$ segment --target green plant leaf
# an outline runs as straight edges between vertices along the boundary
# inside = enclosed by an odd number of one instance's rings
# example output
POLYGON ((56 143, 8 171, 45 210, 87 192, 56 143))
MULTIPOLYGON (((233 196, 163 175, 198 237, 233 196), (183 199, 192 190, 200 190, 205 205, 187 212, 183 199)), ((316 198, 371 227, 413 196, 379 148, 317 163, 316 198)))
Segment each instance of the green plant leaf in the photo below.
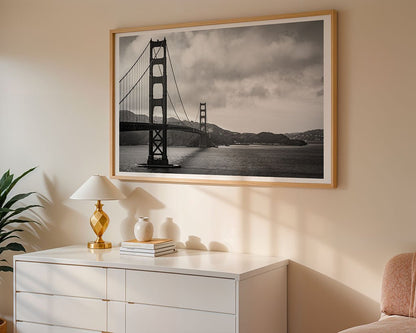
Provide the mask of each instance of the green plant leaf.
POLYGON ((38 207, 42 207, 41 205, 35 204, 34 205, 30 205, 13 209, 13 212, 8 212, 11 213, 7 215, 3 218, 5 219, 8 219, 25 211, 29 209, 38 207))
POLYGON ((19 236, 15 235, 9 235, 9 236, 4 239, 4 240, 0 242, 0 244, 6 241, 7 240, 15 238, 20 239, 21 239, 19 236))
POLYGON ((10 200, 5 203, 3 207, 6 208, 11 208, 12 205, 21 200, 27 197, 32 194, 37 193, 35 192, 27 192, 29 193, 24 193, 13 196, 10 200))
POLYGON ((3 174, 1 179, 0 180, 0 195, 9 187, 13 180, 13 175, 10 175, 10 170, 9 170, 3 174))
POLYGON ((9 272, 13 272, 13 267, 7 266, 0 266, 0 271, 9 272))
POLYGON ((15 223, 16 224, 33 223, 39 225, 41 224, 38 221, 30 220, 12 219, 14 220, 4 220, 0 221, 0 229, 5 228, 7 226, 15 223))
MULTIPOLYGON (((2 220, 8 213, 15 212, 20 209, 25 207, 11 208, 11 204, 12 205, 18 201, 36 192, 29 192, 31 193, 26 193, 17 195, 15 196, 5 204, 3 208, 0 208, 0 220, 2 220), (12 200, 17 197, 19 198, 13 202, 12 200)), ((21 212, 14 214, 9 214, 9 217, 18 214, 21 212)), ((38 207, 41 207, 39 204, 38 207)))
POLYGON ((0 254, 5 251, 21 251, 26 252, 25 248, 21 244, 14 242, 12 243, 10 243, 3 247, 0 247, 0 254))
POLYGON ((10 172, 10 170, 7 170, 2 176, 0 180, 0 184, 2 184, 5 180, 8 176, 9 178, 10 172))
MULTIPOLYGON (((10 199, 8 196, 19 181, 29 173, 36 169, 36 166, 22 173, 19 177, 15 178, 13 174, 10 173, 10 170, 6 171, 0 178, 0 257, 3 252, 8 251, 21 251, 26 252, 25 248, 21 243, 20 238, 17 234, 22 232, 25 230, 17 227, 18 224, 33 223, 39 224, 39 222, 23 217, 19 217, 19 215, 33 208, 41 207, 43 206, 37 204, 27 205, 15 205, 18 207, 14 209, 14 205, 32 194, 37 192, 31 192, 15 194, 10 199), (14 238, 17 239, 13 242, 9 241, 14 238), (16 223, 16 227, 12 225, 16 223)), ((11 272, 13 271, 13 267, 9 265, 0 265, 0 271, 11 272)), ((7 263, 6 259, 0 259, 0 263, 7 263)))
POLYGON ((8 193, 8 189, 10 186, 13 180, 13 175, 9 175, 1 184, 0 182, 0 207, 2 207, 7 197, 8 193))
POLYGON ((15 237, 16 238, 20 238, 17 236, 12 234, 16 232, 21 232, 24 230, 22 229, 14 229, 8 232, 0 233, 0 243, 1 243, 8 239, 15 237))
MULTIPOLYGON (((0 200, 0 207, 2 207, 3 206, 7 196, 17 183, 17 182, 29 173, 36 169, 36 167, 33 167, 20 175, 20 176, 15 179, 4 189, 4 193, 1 195, 0 200)), ((13 178, 13 175, 10 176, 13 178)), ((1 194, 1 190, 0 192, 1 194)))
POLYGON ((6 241, 7 240, 15 238, 21 239, 19 236, 15 235, 11 235, 7 237, 2 241, 1 240, 0 244, 6 241))

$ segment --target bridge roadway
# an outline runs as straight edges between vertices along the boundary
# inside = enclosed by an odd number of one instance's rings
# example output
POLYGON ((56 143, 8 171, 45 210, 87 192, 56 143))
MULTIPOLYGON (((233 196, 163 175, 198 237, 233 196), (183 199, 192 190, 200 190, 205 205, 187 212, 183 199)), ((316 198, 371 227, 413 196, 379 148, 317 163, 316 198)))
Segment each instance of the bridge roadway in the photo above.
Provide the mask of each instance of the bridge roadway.
MULTIPOLYGON (((165 125, 164 125, 160 123, 152 123, 154 124, 139 122, 120 122, 119 125, 120 126, 119 131, 121 132, 130 131, 134 131, 157 130, 161 130, 163 129, 165 125)), ((166 125, 167 130, 175 130, 194 133, 202 135, 206 133, 198 129, 182 125, 170 124, 168 124, 166 125)))

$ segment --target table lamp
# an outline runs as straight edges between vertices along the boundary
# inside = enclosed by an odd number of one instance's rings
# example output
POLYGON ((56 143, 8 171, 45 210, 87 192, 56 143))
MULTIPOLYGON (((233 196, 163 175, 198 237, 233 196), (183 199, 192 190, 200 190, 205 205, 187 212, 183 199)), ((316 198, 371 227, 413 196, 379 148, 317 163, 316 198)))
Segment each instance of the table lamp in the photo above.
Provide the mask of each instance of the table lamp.
POLYGON ((103 204, 101 204, 101 200, 120 200, 126 198, 120 191, 107 177, 98 175, 93 175, 69 198, 79 200, 97 200, 96 209, 90 219, 90 224, 97 237, 95 241, 88 242, 88 248, 93 249, 104 249, 111 248, 112 246, 111 242, 105 242, 102 238, 102 236, 109 224, 109 216, 102 210, 103 204))

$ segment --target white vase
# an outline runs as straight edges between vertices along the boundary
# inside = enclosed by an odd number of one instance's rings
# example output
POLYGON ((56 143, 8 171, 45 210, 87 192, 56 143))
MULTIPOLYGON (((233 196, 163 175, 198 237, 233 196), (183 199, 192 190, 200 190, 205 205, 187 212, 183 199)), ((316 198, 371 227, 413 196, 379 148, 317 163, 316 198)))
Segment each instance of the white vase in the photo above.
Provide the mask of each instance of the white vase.
POLYGON ((134 232, 135 238, 139 241, 148 241, 152 239, 153 235, 153 227, 152 223, 148 221, 148 217, 139 217, 139 218, 134 227, 134 232))

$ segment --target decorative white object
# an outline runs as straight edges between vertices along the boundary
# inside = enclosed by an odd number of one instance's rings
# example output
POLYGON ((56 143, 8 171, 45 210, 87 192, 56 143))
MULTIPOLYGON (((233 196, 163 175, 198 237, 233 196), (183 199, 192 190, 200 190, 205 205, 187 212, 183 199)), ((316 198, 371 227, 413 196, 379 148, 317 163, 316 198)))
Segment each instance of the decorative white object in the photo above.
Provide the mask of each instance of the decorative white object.
POLYGON ((152 239, 153 235, 153 231, 154 229, 152 224, 148 219, 148 217, 139 217, 139 218, 134 227, 134 232, 135 238, 139 241, 149 241, 152 239))
POLYGON ((78 245, 14 256, 14 291, 15 310, 14 317, 15 333, 99 333, 103 332, 120 333, 137 333, 138 326, 142 332, 153 333, 167 332, 176 333, 287 333, 287 260, 281 258, 229 253, 179 249, 178 253, 157 258, 119 256, 119 248, 99 250, 102 256, 97 258, 94 251, 78 245), (48 283, 44 283, 44 276, 48 276, 48 283))

